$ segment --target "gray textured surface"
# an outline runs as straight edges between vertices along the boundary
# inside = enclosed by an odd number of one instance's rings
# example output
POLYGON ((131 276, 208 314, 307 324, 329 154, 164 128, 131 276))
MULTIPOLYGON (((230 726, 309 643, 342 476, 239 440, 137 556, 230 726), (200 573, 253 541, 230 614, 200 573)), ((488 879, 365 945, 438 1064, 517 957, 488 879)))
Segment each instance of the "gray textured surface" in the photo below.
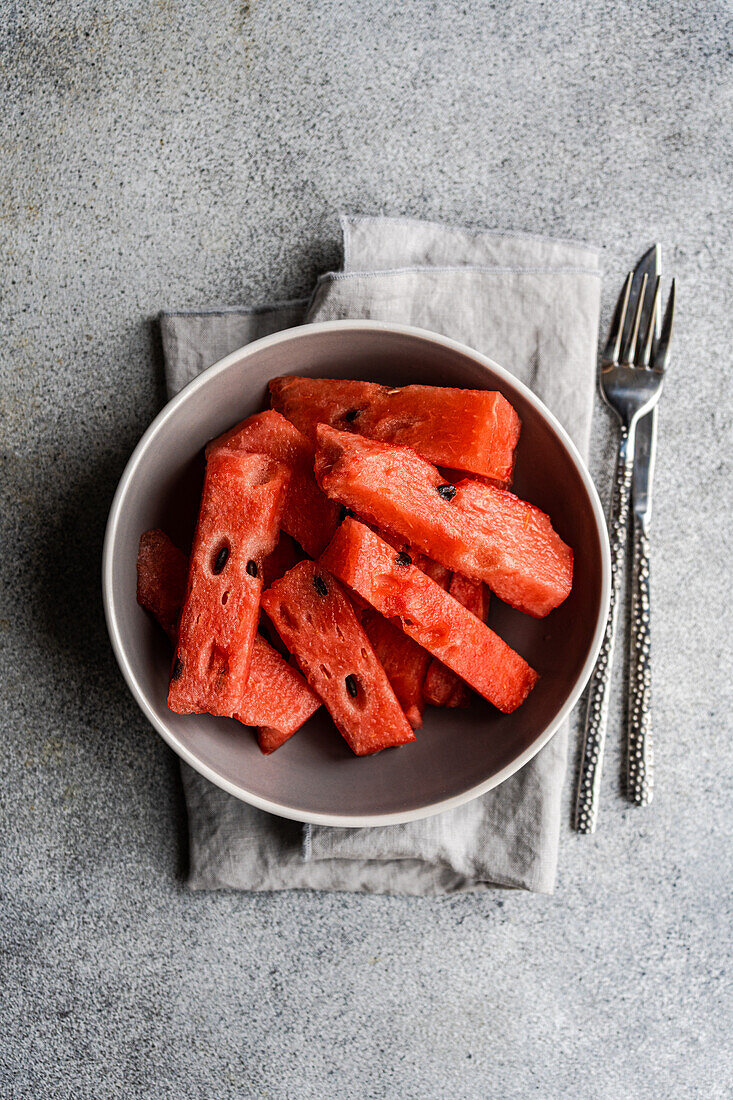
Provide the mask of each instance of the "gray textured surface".
MULTIPOLYGON (((730 435, 732 87, 730 3, 531 3, 527 5, 371 0, 327 2, 16 4, 4 2, 0 20, 0 180, 2 484, 0 652, 2 739, 0 1092, 11 1097, 559 1097, 724 1096, 733 1073, 730 1051, 731 840, 730 435), (626 266, 656 237, 680 283, 679 325, 662 418, 653 545, 654 647, 657 795, 650 811, 628 807, 619 797, 619 710, 611 728, 599 834, 590 840, 563 831, 557 892, 552 899, 510 894, 425 901, 308 894, 190 896, 180 884, 185 832, 175 762, 135 709, 108 651, 98 596, 99 559, 106 508, 127 455, 162 400, 159 349, 150 320, 160 308, 300 295, 322 268, 334 264, 339 210, 398 213, 586 238, 604 247, 606 311, 626 266)), ((599 410, 593 466, 603 479, 611 443, 599 410)))

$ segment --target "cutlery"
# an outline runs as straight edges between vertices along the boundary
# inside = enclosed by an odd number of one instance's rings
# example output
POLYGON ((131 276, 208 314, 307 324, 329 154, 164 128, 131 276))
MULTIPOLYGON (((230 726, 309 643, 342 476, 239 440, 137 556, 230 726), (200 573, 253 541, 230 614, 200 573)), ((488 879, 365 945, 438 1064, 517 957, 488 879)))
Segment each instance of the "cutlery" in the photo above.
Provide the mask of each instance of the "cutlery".
MULTIPOLYGON (((640 418, 637 426, 631 498, 631 591, 629 653, 629 677, 627 723, 627 799, 638 805, 649 805, 653 795, 653 750, 651 708, 651 673, 649 528, 651 519, 652 489, 655 462, 658 408, 656 404, 651 412, 640 418)), ((647 289, 643 304, 641 327, 648 325, 653 299, 653 285, 661 274, 661 246, 657 243, 648 250, 638 263, 632 279, 631 296, 637 291, 644 274, 648 275, 647 289)), ((659 341, 661 329, 661 311, 655 313, 654 340, 659 341)))
MULTIPOLYGON (((637 426, 641 418, 651 413, 661 394, 674 312, 675 286, 673 282, 659 337, 655 338, 661 302, 660 276, 650 281, 649 271, 643 269, 634 287, 634 273, 628 273, 616 307, 601 360, 599 379, 602 398, 617 416, 621 425, 615 478, 611 504, 609 530, 611 541, 611 590, 609 614, 599 657, 591 680, 575 815, 575 828, 582 833, 592 833, 595 829, 608 711, 611 671, 628 529, 631 486, 634 466, 637 426), (648 286, 652 294, 648 315, 645 308, 648 286)), ((643 567, 639 569, 640 583, 645 584, 643 567)), ((653 422, 645 431, 652 433, 646 440, 653 439, 653 422)), ((647 641, 645 633, 642 637, 642 650, 647 641)), ((648 647, 643 664, 648 665, 648 647)), ((642 548, 648 552, 648 542, 642 548)))

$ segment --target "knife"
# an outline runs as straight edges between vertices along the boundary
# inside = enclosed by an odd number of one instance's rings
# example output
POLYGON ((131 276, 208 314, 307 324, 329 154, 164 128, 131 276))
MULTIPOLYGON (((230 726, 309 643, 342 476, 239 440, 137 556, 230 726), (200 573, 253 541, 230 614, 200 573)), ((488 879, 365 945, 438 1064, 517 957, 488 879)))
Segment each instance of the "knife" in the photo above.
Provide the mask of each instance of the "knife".
MULTIPOLYGON (((653 792, 653 746, 651 712, 649 540, 652 505, 652 492, 657 436, 658 405, 637 424, 635 455, 632 484, 632 543, 630 653, 627 722, 627 798, 636 805, 649 805, 653 792)), ((633 273, 631 293, 647 275, 647 289, 642 311, 642 327, 647 324, 652 305, 657 276, 661 276, 661 246, 657 243, 644 254, 633 273)), ((660 310, 655 317, 655 342, 659 339, 661 327, 660 310)))

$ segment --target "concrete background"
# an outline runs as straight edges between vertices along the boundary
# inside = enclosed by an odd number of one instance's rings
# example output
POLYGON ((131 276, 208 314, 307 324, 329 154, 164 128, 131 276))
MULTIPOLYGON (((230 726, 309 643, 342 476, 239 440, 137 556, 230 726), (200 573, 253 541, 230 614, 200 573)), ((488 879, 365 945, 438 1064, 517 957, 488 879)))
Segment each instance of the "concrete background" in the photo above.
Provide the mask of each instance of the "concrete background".
MULTIPOLYGON (((500 4, 443 0, 282 0, 25 4, 0 4, 0 181, 2 488, 0 655, 2 680, 0 1093, 9 1097, 526 1098, 723 1097, 731 1082, 731 671, 730 594, 733 88, 731 3, 573 1, 500 4), (176 762, 129 697, 108 647, 99 599, 100 551, 106 511, 128 454, 162 401, 160 350, 153 319, 161 308, 250 302, 305 293, 318 272, 338 264, 337 214, 387 212, 574 237, 603 246, 605 316, 627 268, 654 238, 663 242, 666 271, 679 277, 678 328, 661 418, 653 555, 657 796, 646 812, 626 806, 619 795, 621 694, 613 713, 599 833, 579 839, 569 829, 570 785, 555 898, 506 893, 427 900, 314 894, 192 895, 184 887, 185 825, 176 762)), ((611 444, 607 414, 598 407, 593 470, 606 497, 611 444)))

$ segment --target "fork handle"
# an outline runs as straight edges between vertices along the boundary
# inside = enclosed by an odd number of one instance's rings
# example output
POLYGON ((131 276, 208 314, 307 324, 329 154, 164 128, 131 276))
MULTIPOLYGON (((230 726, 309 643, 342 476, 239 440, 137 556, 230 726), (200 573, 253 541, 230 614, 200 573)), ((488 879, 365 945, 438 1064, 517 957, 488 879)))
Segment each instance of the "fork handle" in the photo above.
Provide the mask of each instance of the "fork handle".
POLYGON ((618 616, 624 558, 627 539, 631 482, 633 470, 633 437, 624 426, 621 433, 611 506, 609 526, 611 558, 611 586, 609 612, 600 652, 590 683, 583 752, 581 761, 575 813, 575 828, 580 833, 589 834, 595 831, 608 712, 613 654, 618 616))
POLYGON ((635 515, 633 525, 633 574, 631 596, 630 672, 627 730, 627 797, 633 804, 644 806, 653 800, 653 742, 651 717, 650 614, 650 588, 649 541, 642 518, 635 515))

